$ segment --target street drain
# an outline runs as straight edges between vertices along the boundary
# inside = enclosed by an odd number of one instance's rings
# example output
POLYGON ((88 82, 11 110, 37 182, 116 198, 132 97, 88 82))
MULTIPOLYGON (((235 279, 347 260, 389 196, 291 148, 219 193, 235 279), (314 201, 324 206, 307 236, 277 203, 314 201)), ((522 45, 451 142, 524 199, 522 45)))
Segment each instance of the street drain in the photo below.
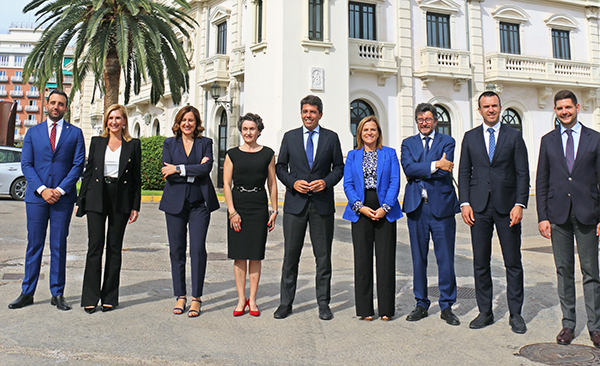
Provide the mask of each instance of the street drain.
POLYGON ((223 261, 228 259, 226 254, 224 253, 209 252, 207 255, 207 259, 209 260, 218 261, 223 261))
MULTIPOLYGON (((464 299, 475 299, 476 297, 475 288, 463 287, 458 286, 457 289, 457 298, 464 299)), ((441 295, 437 286, 430 286, 432 287, 428 287, 428 296, 434 298, 438 297, 441 295)))
POLYGON ((558 365, 581 366, 600 365, 600 350, 593 347, 573 344, 567 346, 554 343, 540 343, 525 346, 520 349, 517 355, 522 356, 532 361, 542 363, 548 365, 558 365))

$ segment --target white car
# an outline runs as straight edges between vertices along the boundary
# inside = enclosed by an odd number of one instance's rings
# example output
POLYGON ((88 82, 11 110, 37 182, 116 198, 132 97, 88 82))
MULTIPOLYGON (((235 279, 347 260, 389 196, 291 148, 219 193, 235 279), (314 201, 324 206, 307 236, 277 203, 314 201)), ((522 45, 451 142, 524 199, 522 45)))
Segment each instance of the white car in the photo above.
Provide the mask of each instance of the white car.
POLYGON ((0 194, 7 195, 11 195, 16 200, 24 200, 27 183, 21 169, 21 149, 13 147, 0 146, 0 194))

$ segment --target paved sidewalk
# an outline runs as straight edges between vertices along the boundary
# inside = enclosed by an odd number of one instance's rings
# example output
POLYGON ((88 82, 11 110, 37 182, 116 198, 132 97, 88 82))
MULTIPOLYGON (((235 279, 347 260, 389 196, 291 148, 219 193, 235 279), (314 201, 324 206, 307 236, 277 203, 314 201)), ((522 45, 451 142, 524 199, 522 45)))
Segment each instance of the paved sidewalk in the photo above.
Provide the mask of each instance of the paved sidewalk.
MULTIPOLYGON (((172 295, 169 258, 164 216, 156 203, 143 203, 139 221, 128 227, 125 240, 121 278, 120 308, 112 312, 88 315, 79 306, 83 271, 87 245, 86 220, 73 217, 68 247, 66 298, 75 308, 63 313, 51 306, 48 285, 49 253, 46 247, 42 270, 44 277, 39 283, 34 305, 18 310, 9 310, 6 306, 20 294, 20 279, 11 279, 15 275, 22 275, 26 241, 25 203, 0 198, 0 364, 37 365, 57 364, 76 365, 189 365, 193 364, 226 365, 386 365, 405 364, 428 365, 534 365, 528 359, 514 355, 523 345, 553 341, 560 328, 560 311, 556 289, 555 271, 549 242, 538 235, 534 201, 525 212, 523 232, 523 261, 525 273, 525 301, 523 314, 529 329, 525 335, 516 335, 509 330, 505 288, 505 276, 499 247, 496 242, 493 252, 493 268, 496 323, 482 330, 469 330, 468 324, 478 313, 473 293, 472 260, 468 227, 458 218, 456 264, 459 298, 454 308, 462 323, 459 327, 451 327, 441 320, 437 303, 433 303, 427 318, 414 324, 403 319, 414 306, 412 291, 412 269, 408 235, 405 218, 398 221, 396 317, 391 321, 362 322, 355 316, 353 287, 353 257, 349 222, 340 219, 343 207, 338 207, 333 248, 332 308, 335 318, 330 321, 319 321, 314 288, 315 265, 308 238, 302 256, 297 294, 292 315, 285 320, 275 320, 272 315, 278 304, 280 271, 283 254, 282 217, 278 218, 276 229, 269 237, 258 302, 262 314, 258 319, 247 315, 233 319, 232 312, 237 300, 231 261, 226 259, 226 211, 224 207, 213 214, 208 239, 209 260, 201 316, 195 319, 171 314, 175 301, 172 295)), ((574 343, 591 346, 585 327, 586 318, 581 293, 581 276, 578 272, 577 279, 579 325, 574 343)), ((430 286, 437 284, 437 266, 431 249, 429 271, 430 286)))

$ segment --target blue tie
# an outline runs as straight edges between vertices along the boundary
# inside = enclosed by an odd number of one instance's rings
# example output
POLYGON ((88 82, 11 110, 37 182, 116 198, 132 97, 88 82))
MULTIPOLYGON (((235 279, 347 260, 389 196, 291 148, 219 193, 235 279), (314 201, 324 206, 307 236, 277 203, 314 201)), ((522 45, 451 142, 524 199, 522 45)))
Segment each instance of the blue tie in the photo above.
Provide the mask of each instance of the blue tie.
POLYGON ((495 139, 494 132, 495 132, 493 128, 488 128, 489 136, 489 160, 491 164, 493 157, 495 149, 495 139))
POLYGON ((308 131, 308 138, 306 146, 306 154, 310 170, 311 168, 312 170, 314 150, 313 136, 315 132, 316 131, 308 131))
POLYGON ((424 156, 428 156, 427 155, 430 149, 429 146, 429 142, 431 139, 431 138, 427 136, 422 139, 425 141, 424 148, 424 156))

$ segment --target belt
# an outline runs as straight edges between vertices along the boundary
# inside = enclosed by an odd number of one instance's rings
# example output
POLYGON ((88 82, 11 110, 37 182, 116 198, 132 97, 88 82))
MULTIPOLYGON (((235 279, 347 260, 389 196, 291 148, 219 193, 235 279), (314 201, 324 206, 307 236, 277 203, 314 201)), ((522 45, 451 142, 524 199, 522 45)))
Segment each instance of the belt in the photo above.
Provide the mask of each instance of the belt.
POLYGON ((111 177, 107 176, 104 177, 104 182, 108 184, 115 183, 117 183, 118 182, 118 178, 111 177))
POLYGON ((429 201, 427 197, 422 197, 422 201, 426 204, 430 203, 429 202, 429 201))
POLYGON ((251 189, 244 188, 243 186, 236 186, 233 188, 237 190, 240 192, 250 193, 257 192, 264 190, 264 187, 255 187, 251 189))

